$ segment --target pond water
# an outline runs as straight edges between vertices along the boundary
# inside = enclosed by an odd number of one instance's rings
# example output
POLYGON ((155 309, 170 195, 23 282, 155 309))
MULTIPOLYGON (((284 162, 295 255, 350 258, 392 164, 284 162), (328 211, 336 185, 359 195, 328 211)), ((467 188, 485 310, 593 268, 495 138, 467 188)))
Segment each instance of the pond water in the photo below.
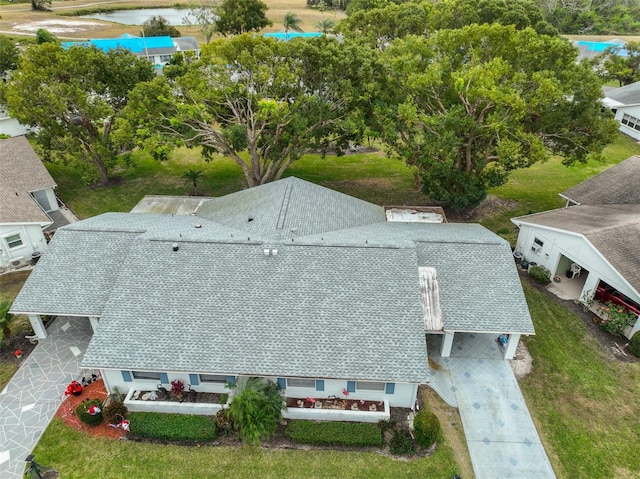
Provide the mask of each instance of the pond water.
POLYGON ((178 26, 183 24, 182 20, 188 15, 190 9, 162 8, 153 8, 151 9, 119 10, 82 16, 81 18, 88 18, 118 23, 128 25, 141 25, 146 21, 153 16, 161 16, 168 20, 170 25, 178 26))

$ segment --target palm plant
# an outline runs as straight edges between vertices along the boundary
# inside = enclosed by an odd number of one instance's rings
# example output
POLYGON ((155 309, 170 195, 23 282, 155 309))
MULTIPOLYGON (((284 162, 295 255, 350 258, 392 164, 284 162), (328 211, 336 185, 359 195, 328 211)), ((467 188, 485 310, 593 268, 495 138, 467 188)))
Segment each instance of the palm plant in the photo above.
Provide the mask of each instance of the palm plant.
POLYGON ((274 434, 278 424, 282 417, 282 410, 286 406, 282 391, 275 383, 256 377, 240 377, 237 382, 233 399, 229 407, 229 413, 233 419, 233 423, 239 431, 240 436, 245 443, 259 445, 261 440, 266 440, 274 434))
POLYGON ((292 12, 288 12, 285 16, 283 22, 286 36, 290 30, 292 31, 301 32, 302 30, 301 25, 302 21, 296 14, 292 12))
POLYGON ((335 22, 333 20, 324 18, 315 24, 315 27, 322 31, 323 34, 326 34, 332 31, 335 26, 335 22))
POLYGON ((193 186, 193 194, 197 194, 197 182, 203 175, 202 171, 193 169, 190 169, 183 173, 182 178, 184 179, 193 186))
POLYGON ((11 322, 15 319, 15 316, 9 312, 12 305, 13 301, 8 299, 0 300, 0 329, 1 333, 0 340, 5 339, 9 337, 11 333, 10 326, 11 322))

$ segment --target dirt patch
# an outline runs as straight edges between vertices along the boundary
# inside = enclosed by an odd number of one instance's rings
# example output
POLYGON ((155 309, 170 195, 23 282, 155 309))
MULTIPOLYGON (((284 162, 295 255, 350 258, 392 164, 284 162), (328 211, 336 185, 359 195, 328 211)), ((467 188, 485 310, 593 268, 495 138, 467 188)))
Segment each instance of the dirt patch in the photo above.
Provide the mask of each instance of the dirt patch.
POLYGON ((33 350, 37 344, 37 342, 31 343, 33 342, 25 337, 29 334, 25 331, 22 331, 14 335, 10 336, 9 340, 3 341, 0 350, 0 362, 5 363, 13 363, 19 367, 21 363, 25 360, 33 350), (19 350, 23 352, 20 358, 16 357, 15 352, 19 350))
POLYGON ((449 222, 479 222, 486 218, 496 215, 503 212, 516 209, 518 205, 517 201, 509 199, 501 199, 494 195, 487 195, 487 197, 476 207, 472 209, 463 211, 457 211, 449 209, 446 210, 446 214, 449 222))
POLYGON ((514 357, 510 362, 511 367, 517 379, 521 379, 528 375, 532 371, 533 367, 533 359, 526 346, 523 341, 519 341, 514 357))

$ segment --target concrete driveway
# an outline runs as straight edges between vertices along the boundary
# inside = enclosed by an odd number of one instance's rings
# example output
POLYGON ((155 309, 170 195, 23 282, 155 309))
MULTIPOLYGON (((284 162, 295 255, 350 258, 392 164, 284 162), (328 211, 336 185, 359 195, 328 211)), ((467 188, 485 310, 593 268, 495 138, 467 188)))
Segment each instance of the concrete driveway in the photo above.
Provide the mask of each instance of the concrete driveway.
POLYGON ((429 350, 431 359, 440 365, 441 369, 433 371, 434 389, 450 404, 458 407, 463 425, 476 479, 556 479, 554 473, 529 412, 509 362, 501 358, 501 352, 493 339, 488 335, 456 334, 450 359, 432 355, 439 350, 434 343, 429 350))

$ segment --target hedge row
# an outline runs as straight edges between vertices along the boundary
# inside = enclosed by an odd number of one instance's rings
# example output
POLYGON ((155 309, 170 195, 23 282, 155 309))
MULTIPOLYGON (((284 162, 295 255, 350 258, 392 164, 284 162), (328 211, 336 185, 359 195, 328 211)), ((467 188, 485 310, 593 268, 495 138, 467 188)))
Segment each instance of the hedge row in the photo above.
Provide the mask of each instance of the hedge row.
POLYGON ((129 414, 128 418, 130 421, 130 430, 132 435, 144 438, 178 441, 213 441, 216 437, 216 429, 215 422, 211 417, 194 415, 178 414, 166 414, 147 412, 134 412, 129 414))
POLYGON ((354 446, 376 446, 381 447, 383 443, 382 431, 376 424, 364 423, 332 422, 320 422, 301 420, 291 421, 285 431, 285 436, 296 442, 317 445, 354 446))

